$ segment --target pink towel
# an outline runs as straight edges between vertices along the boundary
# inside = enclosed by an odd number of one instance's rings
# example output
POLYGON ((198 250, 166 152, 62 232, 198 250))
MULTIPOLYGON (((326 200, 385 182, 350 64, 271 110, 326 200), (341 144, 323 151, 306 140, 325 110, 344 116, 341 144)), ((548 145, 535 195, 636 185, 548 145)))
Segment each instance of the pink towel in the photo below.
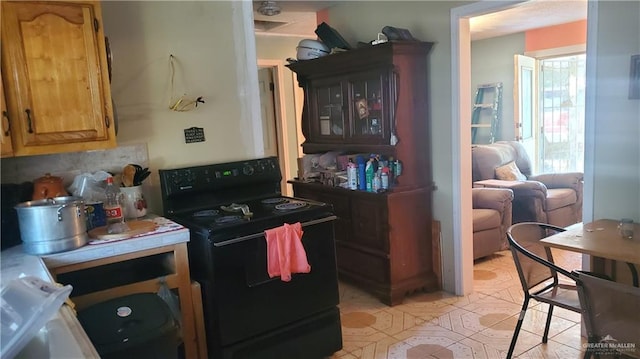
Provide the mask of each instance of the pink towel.
POLYGON ((309 273, 311 269, 301 240, 303 232, 300 222, 298 222, 293 224, 284 224, 283 226, 267 230, 265 232, 267 247, 267 270, 270 278, 281 276, 281 280, 288 283, 291 279, 291 273, 309 273))

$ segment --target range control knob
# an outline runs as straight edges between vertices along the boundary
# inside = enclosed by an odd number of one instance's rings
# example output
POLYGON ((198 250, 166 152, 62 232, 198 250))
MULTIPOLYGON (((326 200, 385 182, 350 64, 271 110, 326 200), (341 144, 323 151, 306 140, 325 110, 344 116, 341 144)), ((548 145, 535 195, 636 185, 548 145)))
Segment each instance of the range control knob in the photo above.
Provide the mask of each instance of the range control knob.
POLYGON ((248 164, 247 164, 243 167, 242 171, 244 175, 251 176, 254 172, 254 167, 248 164))
POLYGON ((182 181, 181 180, 178 174, 176 173, 175 173, 171 176, 173 183, 178 184, 182 181))

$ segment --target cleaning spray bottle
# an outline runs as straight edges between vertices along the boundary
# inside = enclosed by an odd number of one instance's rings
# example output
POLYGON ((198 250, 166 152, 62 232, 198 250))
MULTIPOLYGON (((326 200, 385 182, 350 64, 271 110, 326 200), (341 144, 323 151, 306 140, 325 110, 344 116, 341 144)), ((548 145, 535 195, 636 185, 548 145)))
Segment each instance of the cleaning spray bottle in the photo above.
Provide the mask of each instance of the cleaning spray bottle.
POLYGON ((366 189, 369 193, 373 191, 373 182, 374 174, 373 163, 373 159, 369 159, 369 160, 366 164, 365 173, 366 189))
POLYGON ((354 161, 350 158, 347 165, 347 176, 348 188, 352 190, 357 190, 358 188, 357 167, 355 163, 352 162, 354 161))
POLYGON ((366 173, 365 175, 366 164, 365 159, 361 156, 357 156, 356 159, 357 164, 358 168, 358 189, 361 190, 365 190, 367 189, 366 184, 366 173))

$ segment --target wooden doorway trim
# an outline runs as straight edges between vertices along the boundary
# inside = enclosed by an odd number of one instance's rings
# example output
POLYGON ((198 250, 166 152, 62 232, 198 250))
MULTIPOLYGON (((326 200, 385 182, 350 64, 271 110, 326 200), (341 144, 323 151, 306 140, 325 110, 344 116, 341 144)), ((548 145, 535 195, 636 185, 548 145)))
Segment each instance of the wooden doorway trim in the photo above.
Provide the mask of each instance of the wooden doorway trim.
POLYGON ((283 85, 284 83, 283 76, 285 68, 283 62, 278 60, 257 59, 258 68, 270 68, 272 72, 274 84, 274 107, 276 122, 276 131, 278 155, 279 164, 282 172, 283 180, 281 183, 281 190, 283 195, 291 195, 286 182, 289 179, 293 178, 291 164, 291 156, 289 152, 289 145, 291 140, 287 134, 287 121, 285 108, 286 98, 283 85))

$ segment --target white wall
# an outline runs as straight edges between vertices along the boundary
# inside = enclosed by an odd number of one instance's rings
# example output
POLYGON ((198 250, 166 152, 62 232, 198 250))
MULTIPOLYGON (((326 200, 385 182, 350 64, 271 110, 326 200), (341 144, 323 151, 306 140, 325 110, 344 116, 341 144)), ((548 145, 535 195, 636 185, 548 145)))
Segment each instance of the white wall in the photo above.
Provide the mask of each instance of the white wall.
POLYGON ((515 34, 474 41, 471 44, 471 65, 472 101, 475 100, 477 85, 481 84, 502 82, 503 86, 502 97, 502 118, 500 130, 496 136, 496 141, 501 140, 513 140, 515 136, 514 113, 514 98, 513 94, 514 86, 514 54, 524 54, 525 46, 525 33, 515 34))
POLYGON ((160 212, 158 169, 253 158, 261 155, 262 139, 259 117, 255 46, 253 42, 252 23, 244 20, 247 5, 251 16, 251 3, 231 1, 102 1, 105 33, 109 38, 113 55, 112 93, 119 118, 118 145, 125 145, 132 142, 144 142, 148 145, 149 165, 154 174, 150 179, 154 195, 149 202, 153 211, 160 212), (175 93, 194 97, 203 96, 206 103, 189 112, 176 112, 169 110, 170 90, 169 54, 176 58, 175 93), (183 130, 192 127, 204 128, 206 142, 186 144, 183 130), (246 36, 246 24, 250 25, 250 37, 246 36), (247 71, 248 66, 252 66, 253 71, 247 71))
POLYGON ((633 218, 636 222, 640 221, 640 99, 628 99, 630 60, 631 55, 640 54, 640 1, 600 1, 598 5, 598 17, 596 78, 597 84, 595 106, 595 151, 593 213, 593 218, 633 218))

